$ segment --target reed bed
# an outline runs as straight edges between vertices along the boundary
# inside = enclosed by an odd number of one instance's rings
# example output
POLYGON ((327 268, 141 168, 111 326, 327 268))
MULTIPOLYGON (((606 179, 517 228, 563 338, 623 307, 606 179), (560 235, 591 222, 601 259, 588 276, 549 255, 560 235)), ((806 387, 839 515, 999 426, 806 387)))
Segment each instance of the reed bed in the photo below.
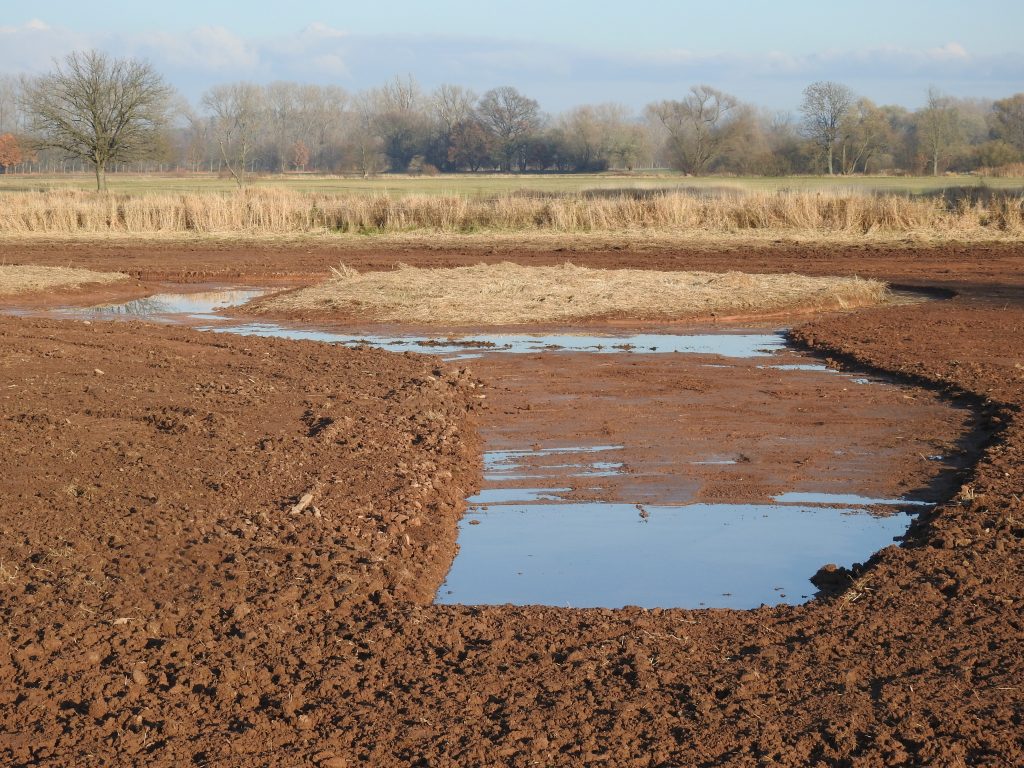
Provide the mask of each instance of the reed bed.
POLYGON ((978 175, 983 176, 997 178, 1024 178, 1024 162, 1018 162, 995 167, 987 167, 978 169, 978 175))
POLYGON ((0 295, 8 295, 64 288, 72 288, 87 284, 106 284, 127 279, 128 275, 119 273, 101 272, 77 268, 49 267, 26 265, 0 265, 0 295))
POLYGON ((542 232, 571 233, 626 231, 661 231, 721 234, 776 232, 796 235, 929 234, 960 237, 1013 236, 1024 234, 1024 196, 1011 194, 961 195, 954 197, 912 197, 907 195, 827 192, 752 192, 727 194, 623 191, 600 194, 504 194, 481 199, 455 195, 336 195, 252 188, 231 193, 101 194, 72 190, 3 193, 0 209, 0 236, 15 236, 119 233, 140 235, 197 234, 253 236, 340 233, 406 233, 542 232))
POLYGON ((791 310, 853 307, 881 303, 889 296, 884 282, 855 278, 726 273, 591 269, 570 264, 536 267, 505 263, 445 269, 423 269, 402 265, 394 271, 359 273, 345 266, 335 270, 332 278, 318 285, 269 297, 248 306, 255 313, 328 313, 367 321, 454 326, 504 325, 570 322, 594 318, 664 319, 776 313, 791 310))

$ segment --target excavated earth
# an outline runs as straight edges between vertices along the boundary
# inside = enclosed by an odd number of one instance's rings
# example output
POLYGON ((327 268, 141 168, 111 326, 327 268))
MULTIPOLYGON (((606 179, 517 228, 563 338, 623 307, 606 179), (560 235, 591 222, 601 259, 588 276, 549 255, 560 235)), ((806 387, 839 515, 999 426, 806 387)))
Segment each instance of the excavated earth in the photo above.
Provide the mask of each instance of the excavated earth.
MULTIPOLYGON (((902 545, 887 547, 862 566, 821 574, 819 598, 806 604, 741 611, 438 606, 430 603, 453 558, 463 500, 480 484, 481 424, 513 422, 533 379, 568 385, 565 370, 503 371, 507 362, 442 364, 430 357, 280 340, 206 334, 181 327, 9 317, 0 318, 0 759, 4 765, 457 766, 473 765, 741 766, 1012 766, 1024 764, 1024 464, 1024 246, 862 247, 829 248, 780 244, 749 250, 520 254, 465 251, 342 251, 329 248, 4 244, 4 261, 128 270, 133 285, 18 299, 25 309, 140 294, 164 281, 307 282, 340 260, 359 268, 405 263, 450 266, 488 260, 690 269, 732 269, 874 276, 939 292, 949 300, 798 319, 793 342, 854 370, 891 375, 911 389, 875 395, 880 413, 898 413, 901 391, 913 392, 931 430, 951 441, 969 419, 972 431, 959 474, 930 486, 945 502, 918 518, 902 545), (939 401, 958 405, 971 419, 941 417, 939 401)), ((927 469, 907 457, 884 467, 883 491, 909 491, 927 469)), ((588 379, 589 392, 632 392, 629 371, 588 379)), ((657 394, 676 397, 675 372, 664 362, 647 374, 657 394)), ((614 430, 656 429, 610 408, 600 416, 614 430)), ((750 386, 773 402, 787 403, 785 385, 769 377, 750 386)), ((816 426, 789 403, 776 416, 800 430, 816 426)), ((781 456, 827 474, 830 466, 813 453, 781 456)), ((584 434, 605 427, 561 414, 584 434)), ((678 389, 692 394, 707 386, 691 376, 678 389)), ((653 442, 674 451, 670 428, 653 442)))

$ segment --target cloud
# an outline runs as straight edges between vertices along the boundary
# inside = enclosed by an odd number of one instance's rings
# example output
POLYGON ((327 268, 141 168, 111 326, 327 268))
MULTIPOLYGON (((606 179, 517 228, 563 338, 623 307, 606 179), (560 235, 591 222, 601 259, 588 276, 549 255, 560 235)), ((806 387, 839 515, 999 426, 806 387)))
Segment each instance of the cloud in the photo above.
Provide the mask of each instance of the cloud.
POLYGON ((131 46, 133 55, 139 55, 171 68, 216 74, 226 73, 231 74, 260 68, 261 56, 258 47, 244 40, 227 29, 220 27, 200 26, 184 34, 161 32, 145 33, 137 36, 131 46))
POLYGON ((154 30, 133 34, 84 35, 37 18, 19 26, 0 26, 0 72, 46 72, 53 59, 76 49, 97 48, 114 54, 146 57, 191 99, 212 85, 237 80, 264 82, 286 80, 341 85, 353 91, 378 85, 397 75, 412 74, 428 89, 442 83, 457 83, 481 92, 497 85, 512 85, 540 100, 546 109, 557 110, 587 101, 619 101, 638 107, 651 100, 673 97, 695 83, 708 83, 755 103, 773 107, 794 107, 805 84, 822 79, 839 80, 878 102, 918 103, 931 83, 955 95, 997 96, 1019 90, 1024 77, 1024 52, 992 54, 973 52, 955 40, 920 48, 888 46, 852 50, 824 49, 814 53, 724 51, 706 54, 683 48, 628 52, 588 49, 567 45, 483 37, 426 35, 361 35, 317 21, 299 29, 264 38, 247 38, 223 27, 198 26, 183 34, 154 30))
POLYGON ((0 72, 36 74, 46 71, 51 67, 54 59, 65 55, 75 50, 94 47, 88 37, 66 29, 54 28, 40 19, 33 19, 22 25, 0 25, 0 72))

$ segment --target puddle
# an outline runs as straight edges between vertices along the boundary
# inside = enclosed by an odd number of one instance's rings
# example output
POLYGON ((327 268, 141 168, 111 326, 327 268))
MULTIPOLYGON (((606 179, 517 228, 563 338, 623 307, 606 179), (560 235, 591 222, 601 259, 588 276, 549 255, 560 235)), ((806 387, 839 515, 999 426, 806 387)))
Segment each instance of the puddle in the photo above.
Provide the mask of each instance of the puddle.
POLYGON ((825 563, 851 564, 890 544, 908 528, 909 515, 876 518, 859 510, 772 505, 697 504, 641 507, 649 516, 642 518, 636 505, 619 503, 510 504, 467 512, 459 527, 459 553, 435 601, 447 604, 536 604, 576 607, 723 607, 743 609, 775 604, 805 602, 816 590, 807 579, 825 563))
POLYGON ((215 320, 221 317, 216 311, 240 305, 252 299, 266 294, 269 289, 221 289, 188 293, 173 293, 159 294, 122 303, 83 308, 67 308, 59 310, 60 314, 86 318, 123 317, 135 319, 168 320, 177 317, 202 320, 215 320))
POLYGON ((60 316, 82 318, 121 317, 162 321, 181 319, 216 321, 216 325, 201 326, 200 330, 248 335, 326 342, 354 346, 366 345, 397 352, 410 351, 440 355, 451 361, 477 358, 486 353, 535 354, 549 352, 583 352, 599 354, 646 353, 712 354, 741 358, 767 356, 786 348, 783 333, 652 334, 648 333, 622 334, 529 333, 477 334, 439 337, 342 333, 289 326, 271 322, 237 323, 221 311, 269 293, 270 289, 229 288, 188 293, 164 293, 123 303, 84 308, 64 308, 57 311, 60 316))
POLYGON ((869 506, 898 506, 902 507, 915 506, 934 506, 933 503, 919 500, 872 498, 853 494, 789 492, 774 497, 775 501, 782 504, 807 504, 837 506, 846 505, 869 506))
POLYGON ((570 492, 572 488, 493 488, 482 490, 477 494, 468 498, 466 503, 473 505, 483 506, 540 501, 557 501, 561 498, 558 494, 570 492))
MULTIPOLYGON (((559 486, 574 478, 612 478, 627 472, 615 454, 623 445, 567 446, 492 451, 483 455, 485 488, 466 501, 471 505, 459 528, 459 553, 436 599, 440 603, 483 604, 539 604, 582 607, 742 607, 805 602, 815 591, 808 578, 824 563, 847 565, 863 560, 904 533, 910 523, 909 508, 927 506, 927 502, 873 498, 847 493, 785 492, 766 504, 683 503, 642 506, 624 501, 578 502, 562 497, 573 489, 559 486), (903 509, 888 517, 872 516, 867 508, 882 505, 903 509), (507 487, 520 482, 532 487, 507 487)), ((272 322, 240 322, 223 311, 267 293, 268 289, 233 288, 186 293, 166 293, 116 305, 59 311, 60 317, 149 319, 163 322, 190 321, 202 330, 436 354, 448 360, 465 360, 492 353, 693 354, 741 358, 767 357, 786 349, 784 334, 725 331, 712 334, 571 334, 486 333, 434 338, 420 335, 365 334, 292 327, 272 322)), ((814 360, 756 366, 796 374, 840 373, 814 360)), ((725 466, 748 461, 747 457, 713 452, 690 465, 725 466)), ((845 375, 855 384, 879 384, 869 378, 845 375)), ((713 368, 733 367, 720 361, 701 364, 713 368)), ((687 480, 677 479, 679 492, 687 480)))
MULTIPOLYGON (((764 504, 644 504, 598 501, 579 502, 565 499, 566 487, 489 487, 467 500, 470 506, 459 527, 459 552, 435 600, 440 603, 475 604, 538 604, 577 607, 725 607, 741 609, 807 601, 817 589, 808 580, 825 562, 850 565, 895 541, 910 526, 909 508, 929 505, 922 501, 876 498, 854 494, 787 492, 764 504), (905 510, 884 518, 869 513, 868 508, 878 505, 901 507, 905 510)), ((486 483, 622 474, 623 464, 606 460, 625 447, 620 445, 489 451, 483 455, 486 483)), ((737 458, 714 456, 692 464, 719 466, 738 464, 737 458)))
POLYGON ((786 348, 783 334, 655 334, 609 335, 474 334, 456 337, 434 338, 419 336, 387 336, 366 334, 358 337, 334 332, 294 328, 272 323, 248 323, 243 325, 217 326, 202 329, 236 334, 319 341, 354 346, 370 346, 396 352, 410 351, 440 355, 451 361, 474 359, 486 353, 532 354, 558 352, 582 352, 600 354, 640 353, 647 354, 709 354, 743 358, 767 356, 786 348))

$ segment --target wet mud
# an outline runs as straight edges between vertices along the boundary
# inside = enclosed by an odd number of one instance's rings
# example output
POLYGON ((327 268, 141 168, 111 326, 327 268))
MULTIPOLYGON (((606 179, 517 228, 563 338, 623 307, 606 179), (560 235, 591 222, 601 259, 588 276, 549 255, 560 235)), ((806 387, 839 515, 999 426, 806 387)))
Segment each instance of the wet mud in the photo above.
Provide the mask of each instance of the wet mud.
MULTIPOLYGON (((1024 599, 1021 404, 1024 400, 1024 250, 952 247, 914 251, 765 249, 754 253, 595 254, 593 264, 790 269, 878 276, 956 291, 949 301, 825 316, 805 321, 790 333, 795 343, 862 375, 890 375, 904 384, 943 444, 918 445, 923 429, 896 441, 894 420, 866 425, 879 440, 915 446, 886 456, 882 472, 849 492, 883 500, 908 494, 940 503, 922 512, 900 546, 887 546, 858 569, 823 569, 816 601, 744 611, 432 605, 455 554, 457 525, 467 497, 483 483, 481 429, 487 419, 508 418, 509 447, 534 439, 511 426, 529 387, 568 392, 570 374, 540 360, 515 388, 505 362, 440 363, 436 358, 126 323, 0 318, 0 614, 0 762, 13 765, 584 765, 1003 766, 1023 764, 1024 599), (931 455, 972 457, 955 479, 939 474, 931 455), (969 443, 957 442, 958 427, 928 413, 970 415, 969 443)), ((637 457, 606 459, 624 465, 689 453, 706 474, 693 497, 710 502, 730 487, 749 489, 751 498, 823 490, 808 481, 840 473, 823 447, 763 446, 733 417, 731 444, 719 446, 695 424, 683 425, 691 440, 673 442, 667 423, 647 442, 630 440, 630 433, 660 428, 638 410, 614 412, 609 399, 588 415, 564 397, 544 419, 564 420, 576 445, 636 445, 637 457), (786 483, 759 477, 756 460, 768 451, 794 466, 786 483)), ((224 252, 145 253, 132 260, 142 282, 237 269, 291 276, 337 255, 224 252)), ((814 415, 786 407, 787 371, 752 370, 757 407, 813 437, 814 415)), ((645 384, 670 409, 702 396, 698 381, 663 356, 652 362, 645 384)), ((842 388, 861 394, 871 389, 836 376, 822 386, 822 405, 840 438, 842 388)), ((623 474, 597 478, 616 492, 664 494, 659 482, 623 474)), ((64 253, 62 263, 101 268, 123 251, 89 247, 64 253)), ((584 383, 629 397, 629 378, 607 368, 591 368, 584 383)), ((58 259, 57 248, 12 250, 7 261, 58 259)), ((895 388, 869 406, 902 414, 895 388)), ((423 261, 475 261, 477 254, 425 253, 423 261)))

